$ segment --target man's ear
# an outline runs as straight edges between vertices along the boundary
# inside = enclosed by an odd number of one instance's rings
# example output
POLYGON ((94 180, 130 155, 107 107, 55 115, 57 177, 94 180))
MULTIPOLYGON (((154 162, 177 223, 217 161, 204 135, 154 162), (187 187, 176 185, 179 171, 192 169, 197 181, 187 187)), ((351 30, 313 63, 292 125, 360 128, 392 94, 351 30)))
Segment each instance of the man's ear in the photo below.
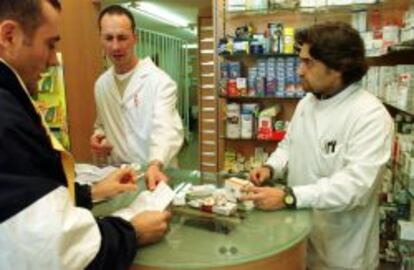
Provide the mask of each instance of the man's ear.
POLYGON ((16 43, 18 34, 19 34, 20 30, 18 23, 12 20, 5 20, 0 23, 0 46, 4 48, 8 48, 16 43))

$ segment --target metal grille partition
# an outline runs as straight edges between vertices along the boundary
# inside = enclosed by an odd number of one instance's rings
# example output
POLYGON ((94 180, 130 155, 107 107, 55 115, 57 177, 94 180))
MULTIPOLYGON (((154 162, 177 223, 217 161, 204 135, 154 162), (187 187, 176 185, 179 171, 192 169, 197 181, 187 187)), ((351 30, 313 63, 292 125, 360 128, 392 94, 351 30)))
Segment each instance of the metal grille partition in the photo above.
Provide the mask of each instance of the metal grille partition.
POLYGON ((190 78, 188 78, 188 52, 186 48, 187 42, 184 40, 165 34, 145 29, 137 28, 138 40, 138 44, 136 48, 139 58, 151 57, 155 64, 156 64, 170 76, 176 83, 178 92, 177 107, 183 120, 186 140, 189 140, 190 136, 189 125, 190 118, 189 87, 190 78))

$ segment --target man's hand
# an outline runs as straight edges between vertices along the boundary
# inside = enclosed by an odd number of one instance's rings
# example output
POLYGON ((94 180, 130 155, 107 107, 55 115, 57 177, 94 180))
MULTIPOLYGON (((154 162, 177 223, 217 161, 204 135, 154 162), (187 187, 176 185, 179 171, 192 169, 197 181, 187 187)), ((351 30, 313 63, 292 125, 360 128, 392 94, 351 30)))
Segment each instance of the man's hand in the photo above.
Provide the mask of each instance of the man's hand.
POLYGON ((136 176, 135 172, 132 168, 128 167, 123 167, 125 168, 118 169, 112 172, 101 181, 96 184, 92 186, 91 190, 92 200, 97 201, 110 198, 115 196, 121 193, 135 191, 137 190, 136 180, 136 176))
POLYGON ((158 184, 159 182, 163 181, 167 182, 168 181, 168 177, 162 172, 159 164, 151 164, 148 168, 145 174, 145 179, 147 184, 147 188, 150 190, 154 190, 158 184))
POLYGON ((251 193, 241 197, 241 201, 248 200, 253 200, 256 208, 264 210, 276 210, 285 207, 283 199, 285 193, 282 189, 278 188, 264 187, 249 187, 244 190, 251 193))
POLYGON ((166 211, 162 212, 158 211, 145 211, 135 216, 131 221, 132 224, 137 234, 138 240, 138 245, 145 245, 149 244, 154 243, 160 240, 168 230, 168 223, 171 217, 170 212, 166 211))
POLYGON ((250 179, 256 186, 260 186, 264 181, 270 178, 271 174, 271 172, 269 168, 267 167, 263 167, 263 166, 255 169, 250 172, 250 179))
POLYGON ((100 156, 105 156, 103 157, 109 156, 111 152, 113 147, 107 140, 105 136, 105 135, 97 133, 96 133, 91 136, 90 141, 91 152, 95 155, 100 156))

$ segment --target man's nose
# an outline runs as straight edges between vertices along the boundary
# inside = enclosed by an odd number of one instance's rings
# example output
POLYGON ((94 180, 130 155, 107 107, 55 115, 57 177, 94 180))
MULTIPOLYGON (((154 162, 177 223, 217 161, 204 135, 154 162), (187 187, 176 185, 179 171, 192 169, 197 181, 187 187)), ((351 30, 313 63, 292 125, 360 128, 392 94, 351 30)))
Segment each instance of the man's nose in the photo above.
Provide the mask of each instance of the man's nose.
POLYGON ((303 63, 299 63, 299 64, 296 71, 299 76, 302 77, 305 73, 305 69, 306 69, 303 63))
POLYGON ((111 48, 114 50, 119 49, 120 45, 120 44, 115 38, 111 43, 111 48))

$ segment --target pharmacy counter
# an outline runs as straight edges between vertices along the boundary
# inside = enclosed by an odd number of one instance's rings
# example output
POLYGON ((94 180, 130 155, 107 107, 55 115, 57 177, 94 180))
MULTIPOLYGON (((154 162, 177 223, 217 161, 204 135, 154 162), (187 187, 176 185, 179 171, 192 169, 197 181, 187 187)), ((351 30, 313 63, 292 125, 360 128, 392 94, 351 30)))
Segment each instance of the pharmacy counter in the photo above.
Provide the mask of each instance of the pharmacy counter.
MULTIPOLYGON (((306 239, 311 227, 310 215, 309 211, 295 210, 284 210, 269 212, 254 210, 247 213, 244 217, 229 219, 224 218, 214 219, 189 215, 175 214, 170 225, 170 230, 164 239, 159 243, 139 249, 134 261, 134 265, 130 270, 169 269, 252 269, 256 270, 269 269, 286 269, 290 270, 305 269, 306 239)), ((93 212, 97 215, 105 215, 130 203, 137 194, 126 194, 107 202, 96 205, 93 212)), ((188 181, 194 183, 199 183, 199 175, 196 171, 171 170, 167 171, 171 179, 169 183, 173 186, 182 181, 188 181)))

